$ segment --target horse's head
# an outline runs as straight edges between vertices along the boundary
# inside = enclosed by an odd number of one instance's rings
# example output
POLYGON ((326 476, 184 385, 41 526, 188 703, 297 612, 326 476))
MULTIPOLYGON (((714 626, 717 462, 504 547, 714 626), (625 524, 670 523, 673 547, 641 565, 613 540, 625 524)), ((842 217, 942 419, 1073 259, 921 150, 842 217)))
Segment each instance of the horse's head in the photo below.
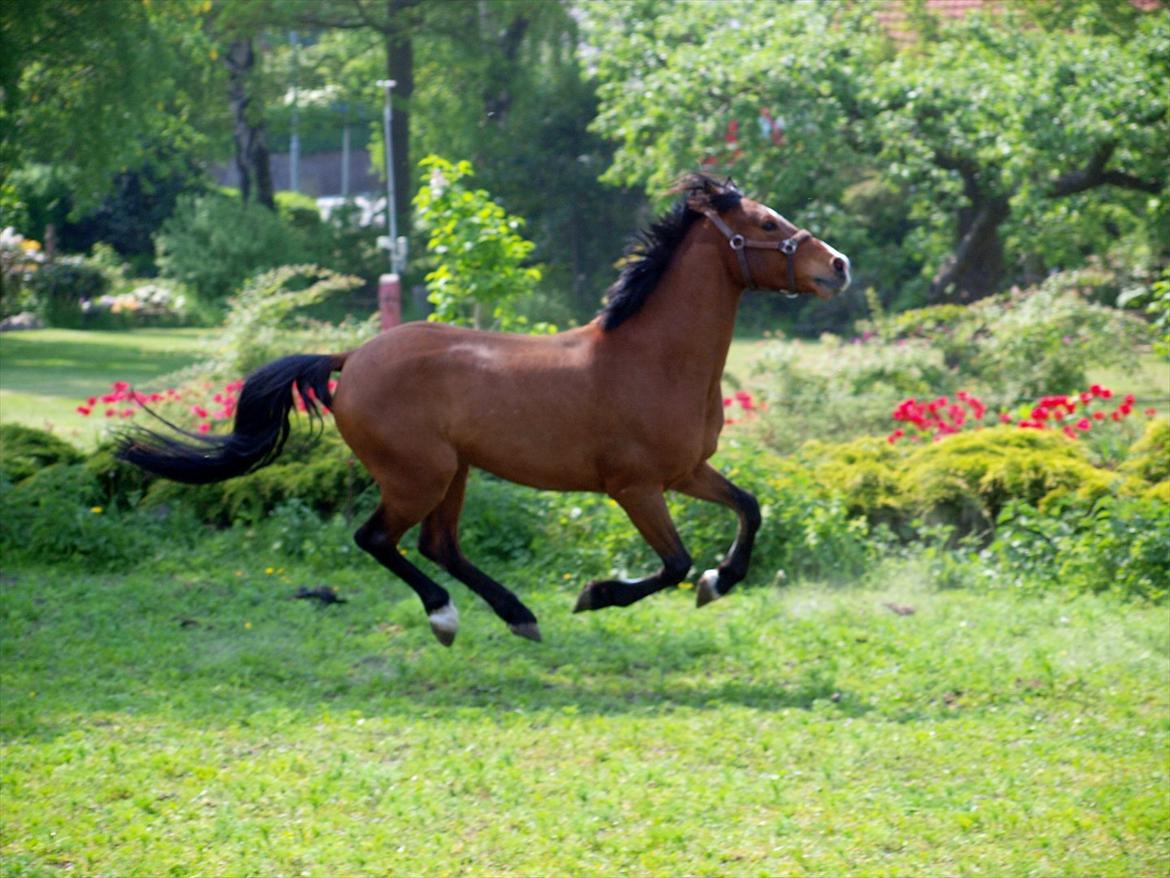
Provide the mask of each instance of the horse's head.
POLYGON ((806 230, 800 229, 769 207, 745 197, 730 183, 719 183, 704 175, 693 175, 683 179, 679 188, 687 193, 687 206, 706 217, 711 227, 727 241, 728 269, 748 288, 788 292, 792 294, 811 293, 826 299, 845 289, 850 281, 850 263, 847 257, 806 230))

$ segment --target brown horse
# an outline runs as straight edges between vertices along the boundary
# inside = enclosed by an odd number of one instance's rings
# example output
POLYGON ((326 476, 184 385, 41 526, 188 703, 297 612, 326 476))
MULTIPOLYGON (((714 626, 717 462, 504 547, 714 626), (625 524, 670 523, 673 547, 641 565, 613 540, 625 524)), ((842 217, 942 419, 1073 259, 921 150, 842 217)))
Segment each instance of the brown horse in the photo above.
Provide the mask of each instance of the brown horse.
POLYGON ((682 581, 693 563, 668 513, 664 492, 671 490, 729 507, 739 515, 738 534, 724 562, 698 579, 699 607, 726 594, 746 573, 761 514, 755 497, 728 481, 706 462, 715 451, 723 422, 721 378, 741 295, 747 287, 830 296, 850 283, 847 257, 732 187, 699 174, 681 181, 679 203, 635 242, 598 318, 585 326, 551 336, 508 335, 419 322, 391 329, 348 354, 287 356, 259 369, 246 380, 230 436, 188 436, 182 441, 144 430, 123 439, 122 458, 163 476, 185 482, 213 482, 250 472, 274 459, 288 434, 294 384, 315 414, 314 397, 330 407, 340 433, 380 486, 381 505, 355 535, 357 544, 417 591, 437 639, 450 646, 458 627, 458 615, 447 591, 399 552, 399 539, 421 521, 420 551, 485 600, 515 634, 540 640, 536 617, 513 593, 471 564, 459 548, 458 527, 469 469, 476 466, 500 477, 540 489, 603 492, 615 499, 662 561, 662 569, 644 579, 592 581, 580 593, 575 612, 627 605, 682 581), (331 398, 327 384, 332 371, 342 372, 331 398))

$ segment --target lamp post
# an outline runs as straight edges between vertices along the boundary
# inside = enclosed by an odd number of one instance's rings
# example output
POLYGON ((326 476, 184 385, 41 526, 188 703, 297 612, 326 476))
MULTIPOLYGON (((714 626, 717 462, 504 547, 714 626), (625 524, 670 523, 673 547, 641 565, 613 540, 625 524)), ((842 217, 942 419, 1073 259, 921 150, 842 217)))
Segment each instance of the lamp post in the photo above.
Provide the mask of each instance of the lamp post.
POLYGON ((397 231, 394 166, 393 158, 391 93, 396 84, 395 80, 386 79, 375 82, 377 86, 384 89, 383 127, 385 164, 387 185, 387 237, 379 242, 389 252, 391 272, 381 275, 379 281, 379 306, 382 330, 401 324, 401 273, 405 265, 407 244, 405 237, 399 237, 397 231))

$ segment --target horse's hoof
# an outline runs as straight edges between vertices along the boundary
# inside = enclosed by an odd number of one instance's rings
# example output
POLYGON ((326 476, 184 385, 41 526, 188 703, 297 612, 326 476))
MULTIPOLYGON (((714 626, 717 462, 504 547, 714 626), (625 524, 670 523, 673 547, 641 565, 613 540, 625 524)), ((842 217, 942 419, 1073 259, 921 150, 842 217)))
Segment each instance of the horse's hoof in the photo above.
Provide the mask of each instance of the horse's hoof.
POLYGON ((704 572, 698 582, 696 590, 696 607, 702 607, 722 597, 717 588, 719 573, 717 569, 711 569, 704 572))
POLYGON ((455 639, 459 625, 458 611, 452 602, 448 602, 444 606, 428 615, 432 631, 439 642, 445 646, 451 646, 455 639))
POLYGON ((542 638, 538 623, 529 623, 509 625, 509 628, 513 634, 530 640, 536 642, 542 642, 542 638))

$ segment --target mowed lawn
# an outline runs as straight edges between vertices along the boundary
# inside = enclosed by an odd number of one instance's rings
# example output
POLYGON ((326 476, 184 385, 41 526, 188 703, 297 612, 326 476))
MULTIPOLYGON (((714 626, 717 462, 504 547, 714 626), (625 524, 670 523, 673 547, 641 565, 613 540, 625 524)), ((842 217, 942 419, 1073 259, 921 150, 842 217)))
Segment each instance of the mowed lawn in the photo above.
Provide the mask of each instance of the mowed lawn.
POLYGON ((0 422, 17 422, 55 432, 83 447, 92 444, 108 424, 100 413, 86 418, 76 412, 76 407, 90 397, 108 393, 114 381, 127 381, 144 390, 157 390, 157 378, 189 366, 205 354, 213 329, 144 329, 128 331, 91 331, 49 329, 0 333, 0 422))
POLYGON ((518 639, 460 586, 453 590, 464 624, 451 650, 434 643, 416 598, 369 562, 325 573, 284 563, 280 552, 239 532, 209 537, 205 552, 160 555, 132 572, 100 576, 45 567, 3 573, 0 717, 3 876, 261 875, 276 876, 490 875, 1165 876, 1170 866, 1170 626, 1166 610, 1099 597, 1037 597, 934 589, 925 571, 901 562, 864 586, 755 587, 699 611, 685 586, 625 610, 571 615, 578 584, 546 569, 500 571, 537 612, 546 638, 542 645, 518 639), (297 586, 336 586, 349 602, 323 609, 291 598, 297 586))

